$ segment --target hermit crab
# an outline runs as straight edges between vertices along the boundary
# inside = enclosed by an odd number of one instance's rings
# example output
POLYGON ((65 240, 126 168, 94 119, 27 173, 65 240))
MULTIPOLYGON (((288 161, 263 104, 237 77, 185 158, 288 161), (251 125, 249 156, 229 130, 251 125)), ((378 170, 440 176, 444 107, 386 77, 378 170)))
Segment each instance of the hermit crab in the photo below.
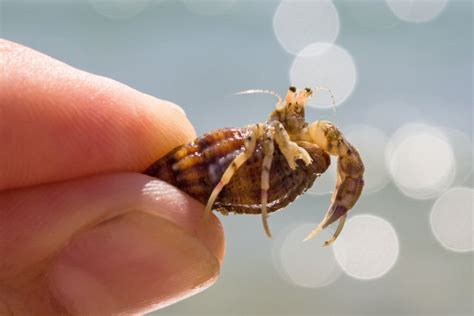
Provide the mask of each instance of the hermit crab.
MULTIPOLYGON (((309 98, 313 95, 313 90, 309 88, 298 90, 291 85, 284 100, 276 93, 266 90, 249 90, 240 93, 271 93, 279 99, 274 110, 267 121, 240 128, 223 128, 207 133, 190 143, 176 148, 150 166, 145 173, 163 180, 179 188, 206 205, 204 218, 207 219, 213 208, 224 214, 231 212, 242 214, 261 214, 265 232, 271 238, 271 233, 267 222, 268 214, 286 206, 311 187, 316 178, 330 166, 330 155, 337 156, 338 160, 336 188, 331 197, 331 204, 323 220, 304 240, 311 239, 328 226, 339 219, 339 224, 332 237, 324 245, 334 242, 342 230, 348 212, 358 200, 364 184, 363 178, 364 166, 358 151, 346 140, 340 130, 329 121, 318 121, 308 124, 305 120, 305 107, 309 98)), ((321 86, 314 91, 324 90, 321 86)))

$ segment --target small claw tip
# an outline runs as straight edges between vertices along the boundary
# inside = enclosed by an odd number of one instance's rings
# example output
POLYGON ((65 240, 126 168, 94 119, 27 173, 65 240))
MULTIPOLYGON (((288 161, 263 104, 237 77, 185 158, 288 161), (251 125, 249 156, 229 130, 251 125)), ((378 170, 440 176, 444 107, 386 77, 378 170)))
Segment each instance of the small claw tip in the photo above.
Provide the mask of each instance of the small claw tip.
POLYGON ((320 226, 317 227, 307 235, 307 237, 302 241, 304 242, 314 238, 315 237, 322 231, 322 227, 320 226))
POLYGON ((265 225, 264 229, 265 233, 268 237, 269 238, 271 239, 272 238, 272 234, 268 226, 265 225))

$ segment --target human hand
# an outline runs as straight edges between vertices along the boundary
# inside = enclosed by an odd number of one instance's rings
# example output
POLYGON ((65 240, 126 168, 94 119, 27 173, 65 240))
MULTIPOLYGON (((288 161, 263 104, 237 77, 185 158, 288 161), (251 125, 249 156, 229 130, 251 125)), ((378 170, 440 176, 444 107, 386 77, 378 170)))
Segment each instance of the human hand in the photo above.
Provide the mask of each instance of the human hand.
POLYGON ((224 239, 221 224, 215 216, 205 224, 201 221, 203 208, 201 204, 168 184, 139 173, 171 149, 194 138, 194 131, 182 110, 171 103, 153 98, 112 80, 83 72, 30 49, 8 41, 0 40, 0 315, 90 315, 139 314, 166 306, 205 289, 216 280, 224 253, 224 239))

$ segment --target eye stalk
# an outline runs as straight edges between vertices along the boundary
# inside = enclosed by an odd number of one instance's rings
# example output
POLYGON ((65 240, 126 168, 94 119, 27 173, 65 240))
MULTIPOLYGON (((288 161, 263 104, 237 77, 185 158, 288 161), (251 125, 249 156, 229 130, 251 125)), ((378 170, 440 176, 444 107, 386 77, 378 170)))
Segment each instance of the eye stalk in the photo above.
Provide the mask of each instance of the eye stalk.
POLYGON ((301 107, 305 107, 308 100, 312 95, 313 94, 313 90, 311 88, 307 87, 301 90, 300 90, 296 99, 296 103, 298 103, 301 107))

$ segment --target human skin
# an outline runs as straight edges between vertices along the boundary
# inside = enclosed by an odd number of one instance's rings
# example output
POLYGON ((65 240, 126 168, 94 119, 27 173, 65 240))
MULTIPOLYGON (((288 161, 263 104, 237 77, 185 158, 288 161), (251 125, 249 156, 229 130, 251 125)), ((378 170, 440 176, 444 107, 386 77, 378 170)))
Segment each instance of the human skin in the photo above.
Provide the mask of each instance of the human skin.
POLYGON ((195 133, 184 112, 172 103, 156 99, 110 79, 87 73, 69 66, 31 49, 6 40, 0 40, 0 315, 92 315, 141 314, 169 305, 205 289, 216 281, 224 254, 224 238, 222 226, 214 215, 207 223, 202 222, 203 205, 168 184, 140 173, 154 161, 175 147, 194 139, 195 133))

